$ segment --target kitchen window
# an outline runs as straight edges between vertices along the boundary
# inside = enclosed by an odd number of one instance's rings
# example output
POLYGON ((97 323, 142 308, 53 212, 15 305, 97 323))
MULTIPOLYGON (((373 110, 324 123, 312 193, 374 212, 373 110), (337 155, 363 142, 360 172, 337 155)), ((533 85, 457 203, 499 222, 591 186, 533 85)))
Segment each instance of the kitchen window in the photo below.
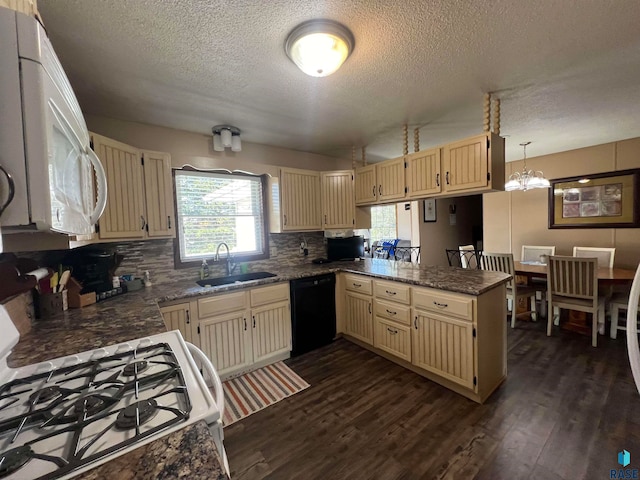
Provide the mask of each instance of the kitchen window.
POLYGON ((374 242, 382 240, 395 239, 397 235, 396 206, 394 203, 393 205, 373 206, 371 208, 371 223, 370 236, 371 242, 374 242))
MULTIPOLYGON (((198 264, 204 259, 210 260, 214 257, 219 244, 223 242, 228 245, 232 255, 238 260, 244 261, 268 258, 268 238, 265 208, 265 178, 253 175, 216 173, 186 170, 175 170, 175 181, 178 231, 178 246, 176 253, 176 265, 187 266, 198 264)), ((220 252, 223 256, 227 253, 223 246, 220 252)))

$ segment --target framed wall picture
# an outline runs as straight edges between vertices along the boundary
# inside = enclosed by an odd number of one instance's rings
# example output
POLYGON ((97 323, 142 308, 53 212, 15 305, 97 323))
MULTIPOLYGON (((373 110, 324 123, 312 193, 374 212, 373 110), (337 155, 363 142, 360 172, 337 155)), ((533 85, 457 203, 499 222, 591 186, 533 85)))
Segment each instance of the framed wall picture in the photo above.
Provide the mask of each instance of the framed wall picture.
POLYGON ((639 191, 640 169, 620 171, 551 180, 551 187, 549 191, 549 228, 640 228, 640 214, 639 191))
POLYGON ((436 203, 436 199, 426 199, 423 201, 424 205, 424 222, 436 222, 437 220, 436 203))

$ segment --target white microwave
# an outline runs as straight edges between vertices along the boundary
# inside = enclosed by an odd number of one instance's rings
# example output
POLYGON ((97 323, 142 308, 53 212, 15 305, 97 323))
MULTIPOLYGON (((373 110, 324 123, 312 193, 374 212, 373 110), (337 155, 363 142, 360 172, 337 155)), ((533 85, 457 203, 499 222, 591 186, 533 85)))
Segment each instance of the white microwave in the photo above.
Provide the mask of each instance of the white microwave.
POLYGON ((92 149, 87 127, 75 95, 42 25, 33 17, 0 7, 0 123, 0 223, 3 233, 15 231, 53 231, 74 235, 87 235, 95 232, 95 225, 106 205, 106 182, 104 170, 92 149))

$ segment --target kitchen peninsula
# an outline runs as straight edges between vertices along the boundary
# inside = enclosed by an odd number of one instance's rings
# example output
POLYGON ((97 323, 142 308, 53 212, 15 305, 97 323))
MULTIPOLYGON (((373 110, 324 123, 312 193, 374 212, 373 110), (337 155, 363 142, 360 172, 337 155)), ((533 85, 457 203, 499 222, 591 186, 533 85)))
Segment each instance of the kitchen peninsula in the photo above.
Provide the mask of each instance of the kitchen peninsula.
MULTIPOLYGON (((344 333, 345 337, 480 403, 503 381, 506 375, 506 326, 505 283, 510 277, 502 273, 465 270, 446 267, 420 267, 383 260, 367 260, 359 262, 338 262, 325 265, 305 264, 279 269, 274 277, 204 289, 191 281, 158 285, 79 309, 67 311, 55 318, 34 323, 31 331, 22 337, 8 359, 9 367, 17 367, 160 333, 166 329, 158 304, 192 301, 197 306, 197 301, 209 297, 326 273, 336 273, 338 280, 336 291, 338 333, 344 333), (431 325, 420 338, 435 343, 435 334, 444 335, 444 361, 451 361, 451 355, 459 353, 463 356, 448 366, 428 361, 428 356, 419 355, 420 362, 412 364, 389 353, 389 349, 353 334, 351 314, 348 310, 348 299, 364 294, 351 292, 355 277, 384 288, 381 294, 394 296, 403 290, 405 300, 398 298, 385 302, 375 297, 376 312, 386 304, 392 313, 407 305, 407 289, 413 290, 413 313, 417 316, 412 326, 431 325), (442 311, 429 313, 429 303, 438 310, 452 308, 452 312, 445 315, 442 311), (463 344, 467 335, 477 346, 463 344)), ((176 468, 191 472, 191 478, 226 478, 205 424, 201 421, 157 440, 84 474, 81 478, 92 479, 103 478, 115 461, 120 472, 135 472, 143 478, 163 478, 176 468), (189 448, 191 456, 179 455, 185 448, 189 448)), ((376 322, 383 321, 388 330, 399 330, 403 327, 383 317, 384 313, 375 316, 376 322)), ((369 303, 365 308, 373 325, 373 302, 369 303)))

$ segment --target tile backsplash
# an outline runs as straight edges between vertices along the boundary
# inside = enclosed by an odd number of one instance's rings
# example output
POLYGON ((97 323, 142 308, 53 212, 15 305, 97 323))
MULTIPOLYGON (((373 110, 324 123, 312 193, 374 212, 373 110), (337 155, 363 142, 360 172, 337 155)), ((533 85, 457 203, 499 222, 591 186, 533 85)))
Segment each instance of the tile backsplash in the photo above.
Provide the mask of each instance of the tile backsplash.
MULTIPOLYGON (((81 248, 100 249, 111 253, 116 252, 125 258, 117 270, 117 275, 132 274, 141 277, 145 271, 149 271, 152 283, 164 283, 191 279, 195 280, 199 279, 199 267, 179 269, 174 269, 173 239, 159 239, 155 240, 120 242, 95 244, 81 248)), ((248 271, 266 271, 285 265, 298 265, 311 262, 314 258, 326 256, 326 248, 322 231, 301 233, 270 234, 269 238, 271 255, 269 259, 250 262, 246 262, 248 271), (300 245, 301 241, 306 241, 309 253, 306 257, 300 253, 300 245)), ((35 260, 41 265, 56 266, 69 251, 46 251, 44 252, 22 252, 15 254, 19 257, 27 257, 35 260)), ((210 276, 225 276, 225 264, 210 264, 210 276)))

